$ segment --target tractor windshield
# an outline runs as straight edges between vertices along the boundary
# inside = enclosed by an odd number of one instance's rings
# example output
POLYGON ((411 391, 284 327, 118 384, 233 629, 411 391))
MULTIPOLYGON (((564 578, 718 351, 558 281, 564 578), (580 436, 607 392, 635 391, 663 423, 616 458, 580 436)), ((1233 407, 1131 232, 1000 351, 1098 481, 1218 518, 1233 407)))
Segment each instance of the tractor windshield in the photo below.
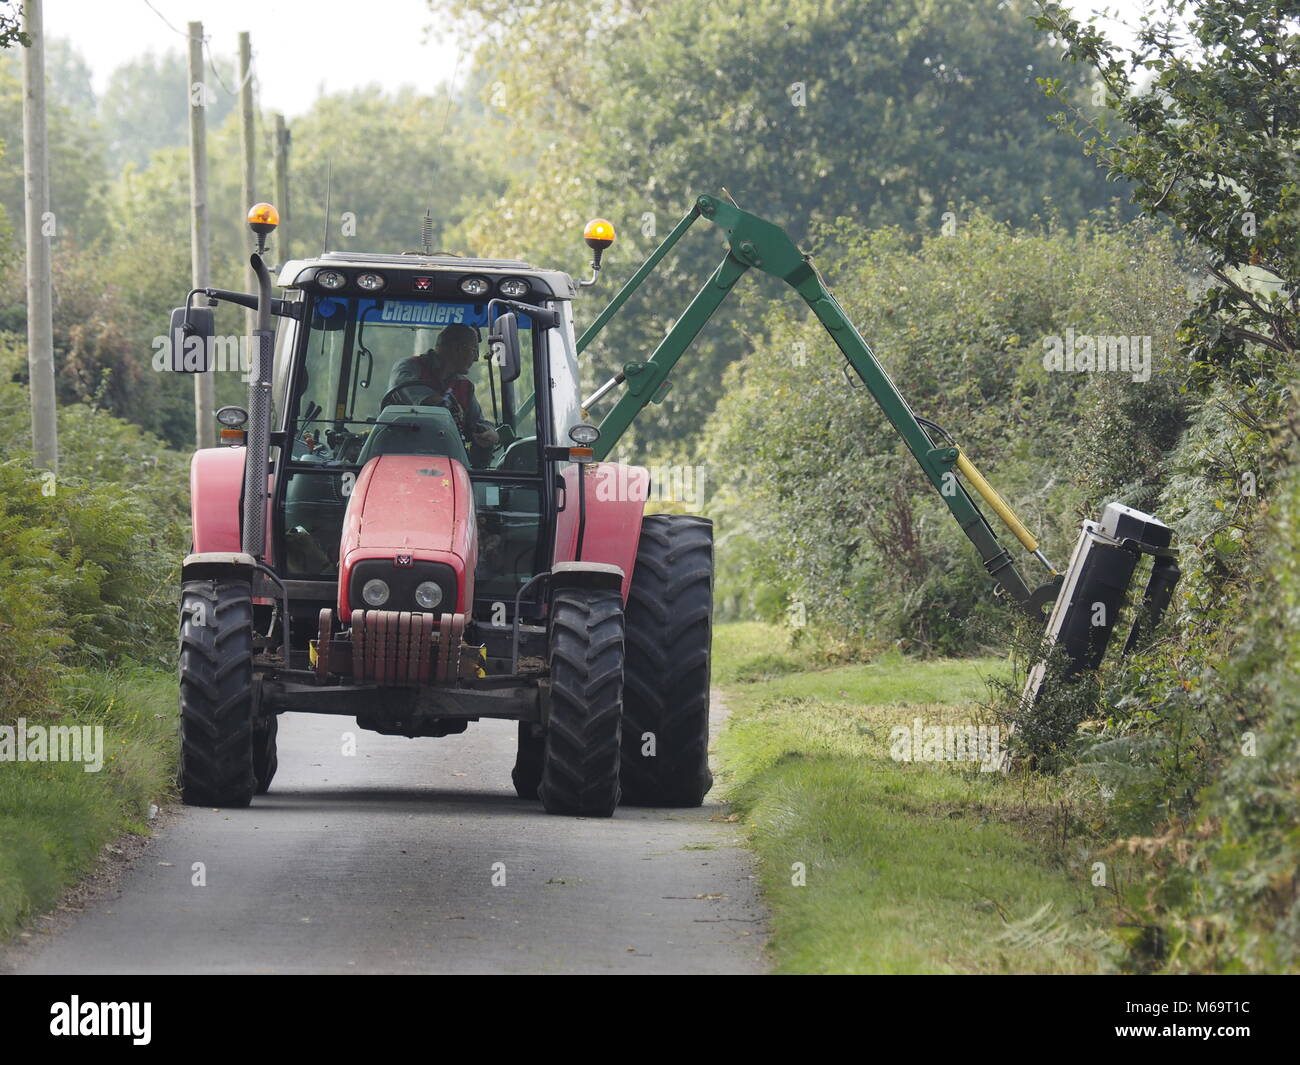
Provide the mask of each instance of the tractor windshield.
POLYGON ((307 308, 305 337, 291 381, 285 422, 287 455, 282 536, 286 572, 296 577, 335 575, 344 512, 355 475, 372 457, 393 452, 421 453, 423 436, 393 422, 403 409, 436 408, 445 425, 449 413, 461 439, 441 442, 442 452, 466 464, 474 484, 480 546, 475 595, 511 601, 521 585, 543 568, 541 466, 533 398, 542 342, 528 315, 518 316, 522 368, 517 380, 502 383, 499 369, 487 357, 487 304, 340 296, 319 297, 307 308))
POLYGON ((317 300, 312 309, 305 356, 295 387, 292 409, 294 429, 293 458, 297 461, 355 465, 386 406, 440 406, 453 411, 472 469, 535 469, 537 459, 535 413, 527 399, 532 393, 534 331, 525 315, 519 320, 523 368, 518 381, 502 383, 496 367, 486 360, 487 309, 485 304, 390 300, 361 297, 333 297, 317 300))

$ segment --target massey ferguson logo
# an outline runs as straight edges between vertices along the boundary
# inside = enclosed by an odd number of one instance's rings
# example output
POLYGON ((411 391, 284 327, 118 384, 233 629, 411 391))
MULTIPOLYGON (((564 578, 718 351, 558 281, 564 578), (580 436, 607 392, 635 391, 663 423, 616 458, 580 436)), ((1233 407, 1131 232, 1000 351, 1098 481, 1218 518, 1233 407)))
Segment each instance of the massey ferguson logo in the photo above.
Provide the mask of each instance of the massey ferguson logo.
POLYGON ((411 554, 397 554, 395 558, 395 565, 398 567, 411 567, 413 563, 413 559, 411 554))

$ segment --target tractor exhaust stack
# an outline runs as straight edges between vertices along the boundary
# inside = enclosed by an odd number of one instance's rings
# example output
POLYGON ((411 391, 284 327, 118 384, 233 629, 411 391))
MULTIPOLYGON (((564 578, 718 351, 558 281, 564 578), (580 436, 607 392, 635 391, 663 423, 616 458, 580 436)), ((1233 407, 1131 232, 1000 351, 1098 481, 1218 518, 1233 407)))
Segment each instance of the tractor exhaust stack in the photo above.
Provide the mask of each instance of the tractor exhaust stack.
POLYGON ((249 420, 245 455, 242 550, 261 563, 266 558, 266 516, 271 410, 271 385, 274 337, 271 321, 272 310, 271 277, 264 260, 266 238, 278 224, 278 213, 271 204, 259 203, 250 209, 247 222, 257 237, 257 249, 249 260, 258 282, 256 325, 252 335, 251 353, 253 362, 249 387, 249 420))

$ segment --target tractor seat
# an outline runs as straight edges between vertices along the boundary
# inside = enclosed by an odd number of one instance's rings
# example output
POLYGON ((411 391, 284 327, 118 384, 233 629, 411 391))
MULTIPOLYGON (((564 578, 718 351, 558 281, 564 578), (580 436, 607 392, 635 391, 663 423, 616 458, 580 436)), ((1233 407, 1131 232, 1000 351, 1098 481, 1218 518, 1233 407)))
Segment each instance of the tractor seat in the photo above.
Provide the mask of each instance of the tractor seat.
POLYGON ((357 464, 364 467, 370 459, 386 454, 423 455, 440 456, 457 460, 468 469, 470 464, 459 430, 450 411, 441 406, 421 406, 391 405, 381 411, 357 459, 357 464))

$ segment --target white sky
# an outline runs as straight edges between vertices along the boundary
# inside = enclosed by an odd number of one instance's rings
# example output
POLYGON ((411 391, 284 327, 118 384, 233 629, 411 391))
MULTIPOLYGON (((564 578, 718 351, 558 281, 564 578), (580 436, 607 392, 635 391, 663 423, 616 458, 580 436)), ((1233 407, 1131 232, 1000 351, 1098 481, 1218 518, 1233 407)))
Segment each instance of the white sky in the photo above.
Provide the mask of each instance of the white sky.
MULTIPOLYGON (((391 91, 408 84, 427 92, 453 77, 460 54, 453 33, 435 27, 435 17, 425 0, 148 0, 45 0, 46 35, 69 39, 91 67, 96 92, 102 92, 114 67, 145 52, 186 48, 184 29, 190 20, 202 20, 211 53, 235 60, 238 32, 250 31, 261 107, 294 116, 308 110, 319 89, 338 91, 375 83, 391 91)), ((1072 6, 1081 13, 1107 8, 1128 17, 1147 6, 1146 0, 1076 0, 1072 6)), ((470 65, 470 56, 462 57, 456 81, 462 80, 470 65)))
MULTIPOLYGON (((254 73, 260 88, 260 106, 292 116, 308 110, 319 89, 335 91, 376 83, 391 91, 408 84, 428 92, 452 77, 460 51, 452 33, 434 29, 435 17, 425 0, 149 0, 158 15, 142 0, 45 0, 44 14, 47 37, 69 39, 91 68, 96 93, 102 92, 114 67, 142 53, 186 49, 185 31, 188 21, 202 21, 211 54, 235 61, 239 32, 251 33, 254 73)), ((470 65, 470 56, 463 57, 457 81, 462 80, 470 65)))

